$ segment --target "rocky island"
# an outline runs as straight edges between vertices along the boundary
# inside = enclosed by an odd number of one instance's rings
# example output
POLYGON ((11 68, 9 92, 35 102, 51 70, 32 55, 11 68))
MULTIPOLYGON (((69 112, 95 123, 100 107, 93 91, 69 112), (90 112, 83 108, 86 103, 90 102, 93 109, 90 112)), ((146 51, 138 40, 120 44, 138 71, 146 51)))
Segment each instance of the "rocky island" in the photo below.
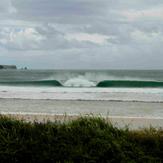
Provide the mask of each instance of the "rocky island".
POLYGON ((0 69, 17 69, 16 65, 0 65, 0 69))

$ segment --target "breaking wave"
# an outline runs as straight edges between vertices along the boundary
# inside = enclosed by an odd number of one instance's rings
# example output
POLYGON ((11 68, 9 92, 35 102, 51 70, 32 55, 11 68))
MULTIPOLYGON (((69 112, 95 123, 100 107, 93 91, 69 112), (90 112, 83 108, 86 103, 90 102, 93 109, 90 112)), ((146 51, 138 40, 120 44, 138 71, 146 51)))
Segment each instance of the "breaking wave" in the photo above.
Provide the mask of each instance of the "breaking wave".
POLYGON ((0 82, 0 85, 16 86, 62 86, 62 85, 59 81, 55 80, 42 80, 38 81, 18 81, 4 82, 0 82))
POLYGON ((97 87, 127 87, 128 89, 128 87, 132 88, 130 87, 135 88, 158 88, 163 87, 163 82, 159 81, 161 82, 157 81, 134 81, 130 80, 132 81, 124 80, 104 80, 106 81, 102 81, 97 84, 97 87))
POLYGON ((51 80, 47 80, 29 81, 6 81, 0 82, 0 85, 15 86, 38 86, 61 87, 105 87, 112 88, 116 87, 127 88, 163 88, 163 82, 159 81, 146 81, 128 80, 104 80, 97 83, 98 82, 88 80, 83 77, 78 77, 76 78, 72 78, 65 81, 51 80))
POLYGON ((66 81, 63 85, 67 87, 94 87, 97 85, 95 83, 86 79, 82 77, 76 77, 78 78, 73 78, 66 81))

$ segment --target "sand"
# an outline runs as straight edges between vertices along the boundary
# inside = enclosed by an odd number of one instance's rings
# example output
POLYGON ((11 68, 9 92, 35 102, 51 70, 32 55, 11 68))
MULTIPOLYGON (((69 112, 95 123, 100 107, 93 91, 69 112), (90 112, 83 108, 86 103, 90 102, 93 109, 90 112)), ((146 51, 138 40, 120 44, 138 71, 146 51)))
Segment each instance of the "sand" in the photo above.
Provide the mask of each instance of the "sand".
POLYGON ((115 126, 124 128, 123 127, 127 126, 132 129, 147 128, 151 126, 157 128, 161 128, 163 125, 163 103, 141 102, 130 102, 102 101, 98 101, 66 100, 35 100, 13 99, 0 99, 0 112, 2 115, 6 115, 17 119, 21 119, 32 122, 35 121, 42 122, 46 122, 47 120, 54 121, 58 120, 62 122, 69 121, 79 118, 81 116, 100 116, 106 118, 107 121, 112 122, 115 126))
MULTIPOLYGON (((109 116, 105 117, 99 116, 103 118, 108 122, 110 122, 115 126, 119 128, 123 128, 127 127, 130 129, 140 129, 153 127, 156 128, 162 128, 163 126, 163 119, 159 118, 152 118, 134 117, 127 117, 113 116, 109 116)), ((15 113, 9 114, 10 113, 5 113, 1 115, 4 115, 18 120, 22 120, 28 122, 39 122, 44 123, 48 121, 54 122, 57 121, 63 122, 67 122, 78 119, 80 117, 82 117, 79 115, 63 115, 39 114, 27 114, 23 113, 19 114, 15 113)), ((84 117, 89 117, 93 116, 94 117, 93 115, 82 115, 83 118, 84 117)))
POLYGON ((66 113, 66 114, 71 115, 82 115, 89 114, 91 113, 95 115, 108 116, 112 116, 133 117, 152 117, 163 118, 163 103, 143 102, 131 102, 109 101, 96 101, 86 100, 88 101, 80 100, 38 100, 12 99, 0 99, 0 113, 4 112, 15 113, 38 113, 49 114, 62 115, 66 113))

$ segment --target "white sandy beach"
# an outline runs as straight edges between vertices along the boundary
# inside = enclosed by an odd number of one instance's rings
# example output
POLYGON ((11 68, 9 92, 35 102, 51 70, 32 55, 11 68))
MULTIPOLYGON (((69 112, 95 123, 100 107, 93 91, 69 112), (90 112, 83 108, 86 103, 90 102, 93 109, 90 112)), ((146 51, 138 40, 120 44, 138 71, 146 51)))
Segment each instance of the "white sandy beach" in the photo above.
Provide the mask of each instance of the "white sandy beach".
POLYGON ((8 99, 0 99, 0 108, 1 114, 13 117, 17 119, 23 119, 26 121, 34 122, 33 121, 43 122, 48 120, 53 121, 57 120, 64 121, 76 119, 81 116, 98 116, 103 117, 110 121, 115 125, 119 127, 123 127, 127 126, 132 129, 144 128, 145 127, 150 127, 150 126, 159 128, 163 126, 163 103, 135 102, 128 102, 106 101, 97 101, 65 100, 42 100, 8 99))

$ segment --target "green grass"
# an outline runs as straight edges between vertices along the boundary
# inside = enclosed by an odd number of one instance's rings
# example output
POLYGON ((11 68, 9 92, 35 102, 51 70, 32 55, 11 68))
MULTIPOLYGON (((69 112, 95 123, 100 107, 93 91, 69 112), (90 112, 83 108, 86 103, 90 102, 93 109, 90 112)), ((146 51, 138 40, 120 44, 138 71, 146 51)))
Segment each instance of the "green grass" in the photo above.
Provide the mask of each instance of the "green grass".
POLYGON ((163 162, 163 131, 154 129, 153 128, 136 131, 131 131, 127 128, 123 129, 119 129, 114 127, 110 123, 106 123, 102 118, 80 118, 68 123, 53 122, 41 123, 29 123, 8 118, 1 116, 0 119, 0 162, 29 162, 54 162, 63 163, 61 162, 70 163, 96 163, 94 162, 101 163, 107 162, 110 163, 140 163, 150 163, 163 162))

